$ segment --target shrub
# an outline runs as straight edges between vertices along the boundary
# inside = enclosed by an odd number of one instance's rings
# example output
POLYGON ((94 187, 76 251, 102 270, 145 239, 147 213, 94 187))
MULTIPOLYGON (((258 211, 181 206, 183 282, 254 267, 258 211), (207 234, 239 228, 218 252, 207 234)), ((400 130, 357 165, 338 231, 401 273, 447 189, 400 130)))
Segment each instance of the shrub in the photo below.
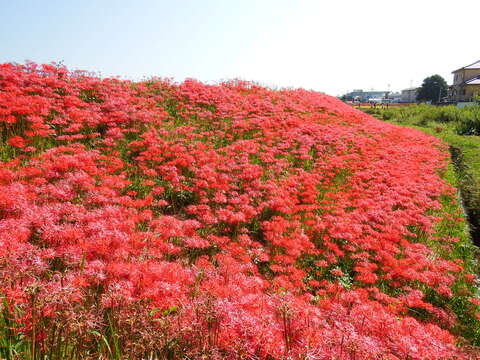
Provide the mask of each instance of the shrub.
POLYGON ((470 106, 462 109, 464 115, 457 125, 456 130, 457 134, 462 135, 473 135, 480 136, 480 106, 470 106))

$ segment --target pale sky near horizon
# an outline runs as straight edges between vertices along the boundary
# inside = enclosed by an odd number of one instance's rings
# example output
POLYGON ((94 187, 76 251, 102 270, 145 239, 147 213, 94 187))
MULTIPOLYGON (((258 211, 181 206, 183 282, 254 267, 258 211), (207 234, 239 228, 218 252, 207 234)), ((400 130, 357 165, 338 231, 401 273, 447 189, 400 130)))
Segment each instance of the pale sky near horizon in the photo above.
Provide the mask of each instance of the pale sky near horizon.
POLYGON ((70 69, 80 69, 96 72, 103 76, 115 76, 135 80, 153 76, 172 77, 178 82, 190 77, 207 82, 236 78, 257 81, 270 86, 285 87, 301 87, 338 95, 354 89, 398 90, 419 85, 425 77, 439 73, 450 84, 453 70, 480 60, 480 20, 480 1, 460 0, 454 1, 398 0, 394 1, 296 0, 157 0, 100 0, 94 1, 66 0, 0 0, 0 63, 30 60, 39 63, 62 62, 70 69))

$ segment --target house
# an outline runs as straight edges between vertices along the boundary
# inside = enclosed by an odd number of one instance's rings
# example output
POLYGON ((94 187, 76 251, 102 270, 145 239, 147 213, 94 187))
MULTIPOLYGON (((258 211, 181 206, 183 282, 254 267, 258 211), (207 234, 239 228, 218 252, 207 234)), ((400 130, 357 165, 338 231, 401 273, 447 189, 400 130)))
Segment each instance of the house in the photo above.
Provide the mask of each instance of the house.
POLYGON ((414 87, 410 88, 409 88, 401 90, 401 92, 400 99, 402 103, 415 103, 416 101, 416 99, 419 89, 420 88, 414 87))
POLYGON ((451 100, 459 102, 465 102, 472 101, 473 97, 480 94, 480 60, 476 62, 456 70, 451 73, 454 74, 454 79, 453 84, 449 90, 449 96, 451 100))

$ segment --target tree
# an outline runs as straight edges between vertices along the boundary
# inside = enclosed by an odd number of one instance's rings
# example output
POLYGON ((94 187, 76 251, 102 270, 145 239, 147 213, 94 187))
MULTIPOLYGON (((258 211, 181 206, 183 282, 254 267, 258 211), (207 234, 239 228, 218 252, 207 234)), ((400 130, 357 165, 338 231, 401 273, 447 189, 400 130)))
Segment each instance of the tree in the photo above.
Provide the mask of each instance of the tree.
POLYGON ((435 104, 439 102, 441 98, 447 95, 448 86, 446 82, 442 76, 438 75, 432 75, 432 76, 425 78, 418 92, 417 97, 417 101, 430 101, 435 104))

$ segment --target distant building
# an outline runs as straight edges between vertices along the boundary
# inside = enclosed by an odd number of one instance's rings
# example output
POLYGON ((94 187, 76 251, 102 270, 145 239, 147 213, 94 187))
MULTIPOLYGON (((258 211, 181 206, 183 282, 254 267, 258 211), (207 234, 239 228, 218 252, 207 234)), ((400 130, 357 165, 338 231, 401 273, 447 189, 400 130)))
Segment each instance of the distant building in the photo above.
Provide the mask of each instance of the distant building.
POLYGON ((371 99, 384 99, 388 97, 389 91, 364 91, 360 89, 358 89, 351 92, 350 92, 345 95, 346 100, 356 100, 362 102, 367 102, 371 99))
POLYGON ((415 103, 416 101, 416 99, 419 89, 420 88, 414 87, 411 88, 403 89, 401 92, 400 98, 402 103, 415 103))
POLYGON ((392 92, 388 94, 388 97, 390 100, 391 98, 393 103, 397 103, 401 102, 401 93, 399 92, 392 92))
POLYGON ((449 98, 454 101, 461 102, 466 102, 471 101, 475 95, 480 95, 480 60, 476 62, 456 70, 451 73, 455 75, 454 76, 453 85, 449 89, 449 98))

